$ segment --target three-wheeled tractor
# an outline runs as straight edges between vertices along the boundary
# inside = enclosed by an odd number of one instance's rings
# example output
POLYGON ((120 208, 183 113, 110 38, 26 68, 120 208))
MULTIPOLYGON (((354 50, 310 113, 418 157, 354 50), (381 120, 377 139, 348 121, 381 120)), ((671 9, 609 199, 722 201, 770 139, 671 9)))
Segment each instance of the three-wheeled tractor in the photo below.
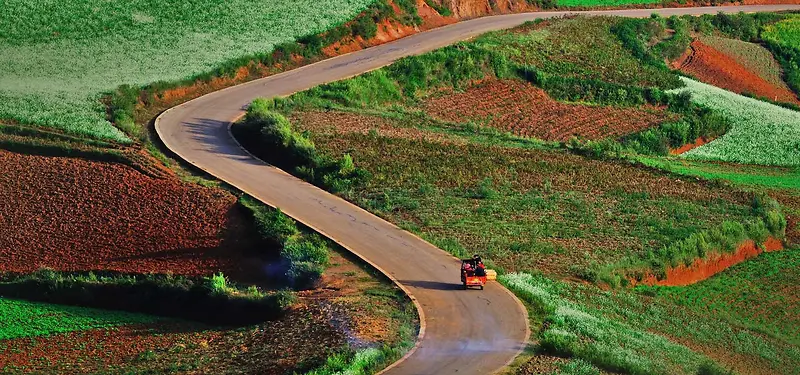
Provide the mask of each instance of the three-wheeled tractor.
POLYGON ((482 291, 487 281, 486 269, 480 259, 473 258, 471 259, 462 259, 461 270, 461 279, 464 289, 468 289, 470 287, 479 287, 482 291))

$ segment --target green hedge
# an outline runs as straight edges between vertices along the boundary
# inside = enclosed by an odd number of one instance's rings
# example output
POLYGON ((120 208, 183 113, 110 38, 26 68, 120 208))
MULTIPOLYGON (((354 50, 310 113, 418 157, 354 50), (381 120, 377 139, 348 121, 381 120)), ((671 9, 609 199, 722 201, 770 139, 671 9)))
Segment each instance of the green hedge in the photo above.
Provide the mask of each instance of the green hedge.
POLYGON ((309 182, 333 192, 345 191, 361 185, 368 177, 365 171, 354 167, 351 157, 347 154, 338 160, 319 154, 311 140, 304 135, 293 130, 290 122, 282 115, 274 110, 276 100, 259 98, 251 104, 244 119, 232 128, 233 134, 243 146, 258 157, 285 170, 292 171, 309 182))
POLYGON ((26 275, 5 275, 0 278, 0 296, 44 302, 133 312, 198 321, 213 325, 234 326, 254 324, 278 318, 283 315, 286 309, 293 301, 293 294, 286 292, 265 293, 254 287, 242 289, 228 283, 226 278, 221 274, 206 278, 194 278, 165 275, 129 275, 109 272, 101 273, 67 273, 48 270, 41 270, 35 273, 26 275))
POLYGON ((329 261, 328 245, 324 239, 315 233, 310 233, 299 229, 295 221, 278 210, 266 206, 251 197, 243 196, 239 202, 252 213, 257 230, 263 239, 271 243, 277 244, 280 249, 280 258, 277 264, 268 267, 272 273, 269 277, 278 282, 284 282, 296 289, 309 289, 315 287, 322 275, 325 267, 329 261))

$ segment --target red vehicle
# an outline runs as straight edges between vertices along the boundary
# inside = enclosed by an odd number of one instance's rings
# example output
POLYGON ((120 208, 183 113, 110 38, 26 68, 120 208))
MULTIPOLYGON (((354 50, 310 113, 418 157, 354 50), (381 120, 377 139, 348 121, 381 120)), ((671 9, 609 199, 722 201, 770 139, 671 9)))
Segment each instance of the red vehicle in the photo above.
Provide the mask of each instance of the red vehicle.
POLYGON ((475 287, 479 287, 482 291, 487 281, 486 271, 483 264, 478 257, 470 259, 463 259, 461 266, 461 280, 465 290, 472 286, 475 287))

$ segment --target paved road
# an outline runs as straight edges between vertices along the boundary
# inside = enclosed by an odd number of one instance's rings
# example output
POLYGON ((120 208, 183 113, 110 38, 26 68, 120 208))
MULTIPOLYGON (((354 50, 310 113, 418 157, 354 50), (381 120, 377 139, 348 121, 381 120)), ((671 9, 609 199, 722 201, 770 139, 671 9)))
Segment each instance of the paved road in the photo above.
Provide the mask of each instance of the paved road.
POLYGON ((399 40, 209 94, 166 111, 156 121, 156 131, 168 148, 190 163, 269 205, 280 208, 288 215, 316 230, 362 258, 395 280, 415 301, 423 323, 416 350, 387 370, 386 374, 489 374, 503 367, 522 350, 528 337, 527 314, 516 298, 497 283, 492 283, 483 291, 459 291, 459 262, 445 252, 381 219, 339 198, 302 181, 249 155, 229 136, 229 124, 242 115, 245 108, 254 98, 283 96, 328 82, 339 80, 384 66, 402 57, 427 52, 489 31, 512 27, 529 20, 579 13, 594 15, 615 15, 631 17, 646 17, 655 12, 663 15, 704 14, 721 12, 760 11, 800 9, 800 5, 778 5, 774 6, 754 6, 584 12, 543 12, 485 17, 443 27, 399 40))

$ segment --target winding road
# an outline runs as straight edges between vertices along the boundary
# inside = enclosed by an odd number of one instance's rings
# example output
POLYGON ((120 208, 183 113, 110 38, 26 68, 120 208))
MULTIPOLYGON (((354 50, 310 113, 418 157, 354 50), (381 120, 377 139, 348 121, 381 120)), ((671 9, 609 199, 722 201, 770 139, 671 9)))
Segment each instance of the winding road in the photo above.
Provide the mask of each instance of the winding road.
POLYGON ((284 96, 325 83, 343 79, 385 66, 402 57, 427 52, 490 31, 513 27, 526 21, 572 14, 647 17, 654 12, 665 16, 711 14, 720 12, 800 10, 800 5, 765 5, 662 9, 577 12, 542 12, 492 16, 465 21, 414 35, 389 43, 326 60, 280 74, 214 92, 165 111, 155 121, 156 131, 166 147, 191 164, 269 205, 280 208, 285 213, 343 246, 393 279, 414 301, 422 322, 416 348, 383 372, 391 375, 478 374, 490 374, 504 367, 524 348, 529 336, 527 312, 516 298, 498 283, 490 283, 484 291, 459 290, 459 263, 457 259, 419 238, 371 214, 360 208, 261 161, 243 150, 229 134, 229 125, 244 113, 246 107, 254 98, 284 96))

